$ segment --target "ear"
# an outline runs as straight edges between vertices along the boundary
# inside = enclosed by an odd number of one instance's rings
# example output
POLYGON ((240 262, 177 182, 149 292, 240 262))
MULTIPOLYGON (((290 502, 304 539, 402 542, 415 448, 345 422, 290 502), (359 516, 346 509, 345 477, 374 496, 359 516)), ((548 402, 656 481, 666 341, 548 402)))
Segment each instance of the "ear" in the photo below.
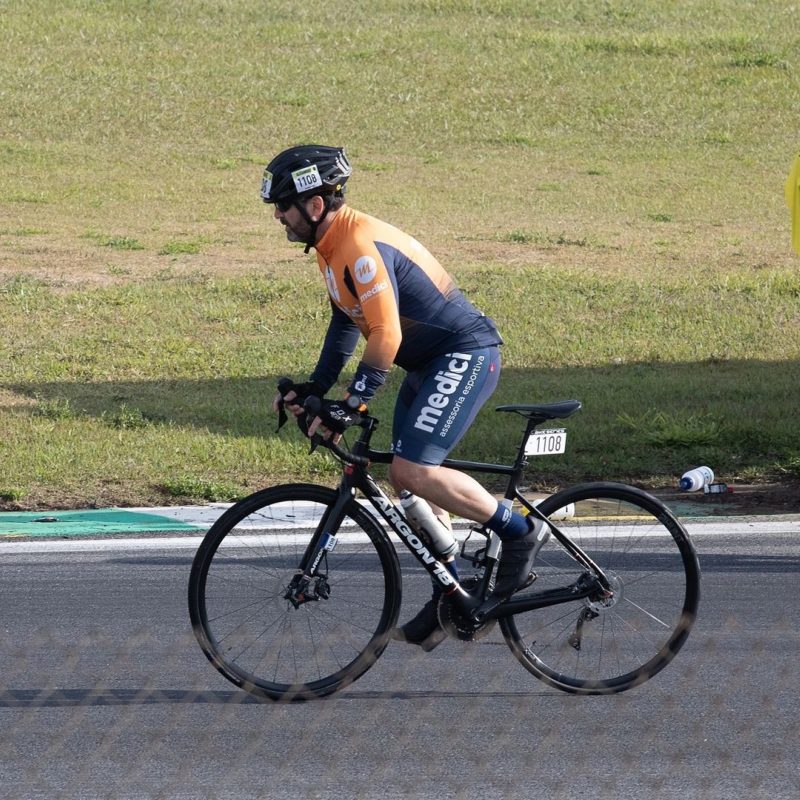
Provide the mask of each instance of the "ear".
POLYGON ((311 217, 314 222, 318 222, 324 211, 324 201, 321 195, 315 195, 312 199, 310 214, 311 217))

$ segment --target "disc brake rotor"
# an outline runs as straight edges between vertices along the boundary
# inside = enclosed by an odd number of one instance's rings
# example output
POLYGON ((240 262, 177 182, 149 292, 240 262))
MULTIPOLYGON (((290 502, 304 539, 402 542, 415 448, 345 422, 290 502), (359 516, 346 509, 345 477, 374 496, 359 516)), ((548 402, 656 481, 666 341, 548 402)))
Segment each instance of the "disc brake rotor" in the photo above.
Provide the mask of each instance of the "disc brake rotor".
POLYGON ((594 612, 599 615, 607 611, 614 606, 618 604, 624 595, 622 582, 619 576, 614 573, 607 572, 606 576, 611 587, 611 594, 606 597, 602 597, 587 601, 586 605, 594 612))

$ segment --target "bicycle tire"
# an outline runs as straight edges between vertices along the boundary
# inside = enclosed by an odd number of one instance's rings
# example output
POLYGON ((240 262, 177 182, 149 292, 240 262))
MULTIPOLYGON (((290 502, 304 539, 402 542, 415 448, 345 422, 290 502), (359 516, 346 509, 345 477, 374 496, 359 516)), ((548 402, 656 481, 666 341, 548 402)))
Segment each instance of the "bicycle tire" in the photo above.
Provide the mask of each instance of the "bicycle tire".
POLYGON ((207 533, 193 560, 188 589, 189 610, 194 633, 205 655, 223 676, 257 698, 284 701, 305 700, 328 695, 355 681, 373 664, 387 645, 390 630, 396 623, 401 601, 401 576, 396 551, 382 528, 354 499, 347 505, 335 549, 327 553, 321 565, 327 574, 329 594, 295 607, 285 596, 288 583, 297 572, 298 563, 323 514, 335 501, 338 493, 328 488, 305 484, 290 484, 259 491, 229 508, 207 533))
MULTIPOLYGON (((610 577, 615 595, 609 600, 589 598, 514 615, 500 620, 504 638, 518 660, 537 678, 562 691, 579 694, 607 694, 621 692, 645 682, 665 667, 683 646, 695 621, 700 595, 700 570, 697 555, 684 527, 659 500, 636 488, 612 483, 592 483, 569 488, 543 500, 537 508, 573 541, 610 577)), ((586 570, 572 558, 553 535, 537 554, 535 590, 571 585, 586 570)))

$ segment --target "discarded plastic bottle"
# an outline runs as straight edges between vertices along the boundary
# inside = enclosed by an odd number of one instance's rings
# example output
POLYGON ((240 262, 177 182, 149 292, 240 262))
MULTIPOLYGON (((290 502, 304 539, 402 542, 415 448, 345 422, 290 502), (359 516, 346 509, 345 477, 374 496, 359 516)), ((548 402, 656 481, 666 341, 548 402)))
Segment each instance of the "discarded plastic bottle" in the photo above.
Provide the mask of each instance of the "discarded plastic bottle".
POLYGON ((679 484, 679 488, 683 491, 697 491, 714 482, 714 474, 712 469, 706 466, 700 466, 686 472, 681 478, 679 484))
MULTIPOLYGON (((572 519, 575 514, 575 507, 574 503, 569 503, 556 510, 548 515, 548 518, 553 521, 562 521, 572 519)), ((533 501, 533 506, 538 507, 541 502, 543 502, 543 499, 538 499, 533 501)), ((521 513, 525 514, 524 509, 521 513)))
POLYGON ((447 558, 456 554, 458 546, 452 534, 434 514, 429 504, 423 499, 403 490, 400 494, 400 502, 406 516, 414 528, 425 537, 438 557, 447 558))

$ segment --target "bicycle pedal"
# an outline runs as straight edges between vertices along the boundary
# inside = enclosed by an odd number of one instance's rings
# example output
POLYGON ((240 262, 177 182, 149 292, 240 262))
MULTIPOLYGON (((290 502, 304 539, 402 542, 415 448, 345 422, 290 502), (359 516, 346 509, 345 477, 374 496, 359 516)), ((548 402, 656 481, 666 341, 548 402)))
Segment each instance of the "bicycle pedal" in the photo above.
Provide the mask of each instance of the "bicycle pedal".
POLYGON ((486 563, 488 545, 488 541, 490 534, 483 525, 478 527, 471 527, 467 536, 463 541, 461 545, 460 554, 461 558, 470 562, 473 567, 484 567, 486 563), (466 552, 467 545, 473 533, 477 533, 487 539, 487 545, 471 553, 466 552))

